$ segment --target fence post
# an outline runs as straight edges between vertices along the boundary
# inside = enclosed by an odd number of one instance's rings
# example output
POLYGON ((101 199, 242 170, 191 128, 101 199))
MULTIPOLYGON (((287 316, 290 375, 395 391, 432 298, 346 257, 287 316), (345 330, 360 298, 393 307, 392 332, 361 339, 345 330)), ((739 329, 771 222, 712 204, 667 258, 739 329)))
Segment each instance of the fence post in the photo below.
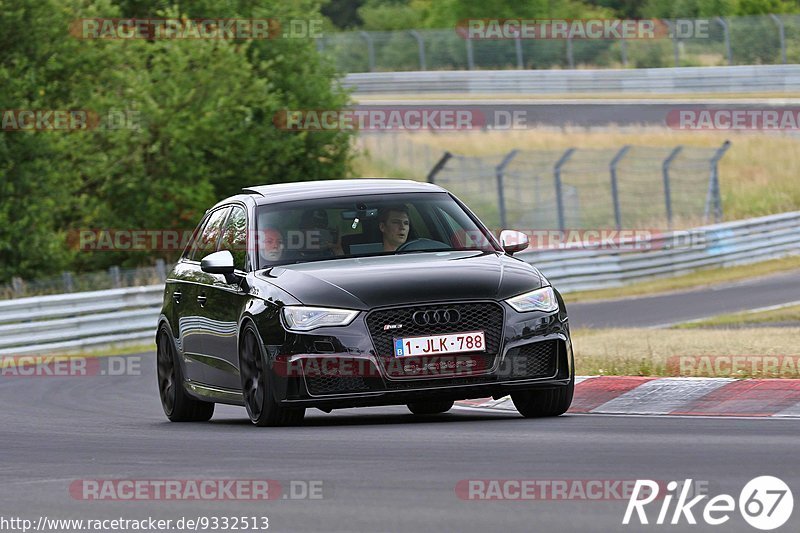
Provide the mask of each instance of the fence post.
POLYGON ((728 65, 733 65, 732 51, 731 44, 730 36, 729 25, 726 20, 721 17, 716 17, 714 20, 718 22, 723 28, 724 40, 726 49, 726 53, 728 61, 728 65))
POLYGON ((621 213, 619 199, 617 175, 617 165, 630 149, 631 145, 625 145, 619 150, 610 163, 610 171, 612 194, 616 228, 620 230, 622 225, 621 220, 621 213))
POLYGON ((452 157, 452 153, 445 151, 442 156, 439 160, 430 171, 427 176, 426 180, 428 183, 435 184, 435 177, 444 167, 447 163, 452 157))
MULTIPOLYGON (((714 207, 714 221, 718 223, 722 218, 721 194, 720 192, 718 172, 718 163, 732 143, 727 139, 715 153, 710 161, 711 169, 709 188, 710 197, 714 207)), ((707 200, 706 211, 706 216, 708 215, 709 205, 707 200)))
POLYGON ((111 280, 112 288, 120 288, 121 284, 120 270, 119 266, 110 266, 109 269, 109 276, 111 280))
POLYGON ((671 20, 663 19, 663 21, 667 27, 669 32, 672 34, 671 39, 673 46, 674 64, 675 68, 680 66, 680 55, 679 42, 677 32, 674 24, 671 20))
POLYGON ((502 229, 507 229, 507 217, 504 190, 504 173, 506 168, 518 153, 518 149, 514 149, 505 156, 499 165, 495 169, 496 173, 499 213, 500 224, 502 229))
POLYGON ((423 144, 425 156, 424 157, 423 168, 426 168, 431 162, 431 149, 430 145, 427 144, 423 144))
POLYGON ((675 158, 679 155, 684 146, 680 145, 675 147, 662 164, 662 170, 664 193, 665 204, 668 227, 670 230, 672 227, 673 216, 671 198, 670 177, 669 173, 671 164, 675 158))
POLYGON ((64 288, 64 292, 70 293, 74 291, 74 282, 73 277, 71 272, 66 271, 62 273, 62 279, 64 288))
POLYGON ((467 56, 468 70, 474 70, 474 61, 473 48, 471 40, 469 33, 465 39, 465 43, 467 56))
POLYGON ((11 285, 14 297, 15 298, 22 297, 25 291, 24 284, 22 278, 16 276, 11 278, 11 285))
POLYGON ((627 43, 625 38, 620 38, 620 47, 622 64, 624 68, 627 68, 628 66, 627 43))
POLYGON ((156 273, 158 277, 161 282, 165 282, 167 277, 166 266, 164 259, 160 258, 156 260, 155 267, 156 273))
POLYGON ((523 52, 521 42, 521 36, 519 31, 518 31, 514 41, 515 41, 515 48, 517 63, 517 68, 521 70, 524 68, 523 52))
POLYGON ((787 55, 785 37, 785 29, 783 21, 778 16, 774 14, 770 14, 771 19, 775 22, 778 27, 780 44, 781 48, 781 52, 782 64, 787 64, 787 55))
POLYGON ((558 221, 560 231, 565 231, 565 218, 561 174, 561 170, 563 166, 571 157, 576 150, 573 148, 568 148, 554 166, 554 174, 558 221))
POLYGON ((366 41, 368 52, 368 63, 370 72, 375 72, 375 55, 374 44, 372 38, 368 32, 364 31, 360 31, 359 33, 362 38, 366 41))
POLYGON ((424 40, 421 35, 417 30, 412 30, 409 30, 409 32, 416 40, 418 45, 418 49, 419 61, 420 70, 425 71, 426 69, 426 60, 425 51, 424 40))
POLYGON ((568 36, 566 40, 566 50, 569 68, 573 69, 575 68, 573 50, 571 37, 568 36))

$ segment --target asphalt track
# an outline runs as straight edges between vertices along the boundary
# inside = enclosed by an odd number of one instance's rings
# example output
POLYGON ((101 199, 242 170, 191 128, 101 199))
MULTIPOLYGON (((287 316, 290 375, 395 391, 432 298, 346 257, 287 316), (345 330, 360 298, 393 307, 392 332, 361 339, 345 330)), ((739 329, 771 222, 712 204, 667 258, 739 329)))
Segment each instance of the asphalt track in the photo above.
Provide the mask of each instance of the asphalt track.
MULTIPOLYGON (((664 481, 691 478, 706 484, 709 494, 730 493, 736 500, 745 482, 759 475, 780 476, 800 497, 800 464, 797 460, 798 420, 641 417, 630 416, 570 415, 548 420, 526 420, 513 413, 455 410, 437 417, 415 417, 401 407, 335 411, 331 415, 312 410, 301 428, 252 428, 242 408, 220 407, 210 423, 172 424, 165 420, 156 393, 153 353, 131 357, 141 359, 141 370, 124 376, 5 378, 0 379, 1 419, 0 517, 99 518, 143 519, 150 516, 176 520, 181 517, 269 516, 271 531, 598 531, 646 531, 654 526, 621 526, 627 500, 480 501, 460 499, 454 489, 461 479, 624 480, 647 478, 664 481), (255 501, 87 501, 71 497, 69 487, 77 479, 206 479, 232 479, 306 480, 322 480, 324 499, 255 501)), ((659 531, 755 531, 735 512, 724 526, 660 526, 659 531)), ((799 531, 800 512, 796 511, 781 531, 799 531)), ((654 521, 658 506, 647 515, 654 521)))
POLYGON ((718 315, 796 302, 800 303, 800 270, 729 283, 712 285, 708 287, 653 296, 604 301, 567 304, 571 327, 658 327, 718 315))

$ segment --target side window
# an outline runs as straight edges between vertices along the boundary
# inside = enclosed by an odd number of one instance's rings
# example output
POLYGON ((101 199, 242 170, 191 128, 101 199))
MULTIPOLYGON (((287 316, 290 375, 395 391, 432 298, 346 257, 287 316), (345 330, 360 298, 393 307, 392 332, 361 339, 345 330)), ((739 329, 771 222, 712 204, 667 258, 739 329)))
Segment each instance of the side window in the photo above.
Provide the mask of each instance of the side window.
POLYGON ((218 243, 226 217, 230 209, 228 208, 221 208, 210 215, 200 238, 196 241, 192 251, 191 260, 199 261, 206 256, 216 251, 218 243))
POLYGON ((246 211, 242 208, 238 206, 234 206, 226 223, 222 236, 222 240, 220 246, 220 250, 226 250, 230 251, 234 258, 234 267, 240 270, 247 270, 247 218, 246 211))
POLYGON ((470 229, 470 221, 464 213, 447 210, 437 205, 436 210, 438 215, 438 219, 443 226, 443 230, 447 233, 451 246, 457 249, 480 249, 488 251, 494 250, 492 245, 484 233, 478 229, 470 229))
POLYGON ((203 230, 208 221, 208 216, 203 217, 191 236, 190 241, 186 247, 182 255, 182 259, 191 259, 197 247, 202 235, 203 230))

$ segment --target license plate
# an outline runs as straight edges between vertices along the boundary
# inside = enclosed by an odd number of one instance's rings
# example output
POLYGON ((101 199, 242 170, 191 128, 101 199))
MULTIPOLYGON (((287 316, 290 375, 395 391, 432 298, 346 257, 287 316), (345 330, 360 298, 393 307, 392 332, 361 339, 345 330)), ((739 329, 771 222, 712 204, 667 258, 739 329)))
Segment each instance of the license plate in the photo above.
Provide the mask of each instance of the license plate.
POLYGON ((481 351, 485 351, 485 342, 484 331, 468 332, 427 336, 400 338, 394 340, 394 357, 423 356, 439 354, 449 354, 481 351))

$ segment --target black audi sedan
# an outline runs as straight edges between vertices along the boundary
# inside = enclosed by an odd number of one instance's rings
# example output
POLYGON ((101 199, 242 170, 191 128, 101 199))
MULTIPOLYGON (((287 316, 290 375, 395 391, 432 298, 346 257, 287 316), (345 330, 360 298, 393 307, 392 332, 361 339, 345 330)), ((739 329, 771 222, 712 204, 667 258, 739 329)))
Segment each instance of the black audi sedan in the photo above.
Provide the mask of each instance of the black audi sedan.
POLYGON ((308 407, 324 411, 361 406, 405 405, 415 414, 443 414, 458 400, 509 396, 524 417, 558 416, 569 408, 574 391, 574 363, 564 300, 536 268, 512 255, 529 246, 524 233, 505 230, 497 239, 458 198, 437 185, 402 180, 360 179, 254 186, 209 208, 168 279, 156 335, 158 385, 164 412, 171 421, 204 421, 211 418, 216 403, 243 405, 253 423, 259 426, 299 424, 308 407))

